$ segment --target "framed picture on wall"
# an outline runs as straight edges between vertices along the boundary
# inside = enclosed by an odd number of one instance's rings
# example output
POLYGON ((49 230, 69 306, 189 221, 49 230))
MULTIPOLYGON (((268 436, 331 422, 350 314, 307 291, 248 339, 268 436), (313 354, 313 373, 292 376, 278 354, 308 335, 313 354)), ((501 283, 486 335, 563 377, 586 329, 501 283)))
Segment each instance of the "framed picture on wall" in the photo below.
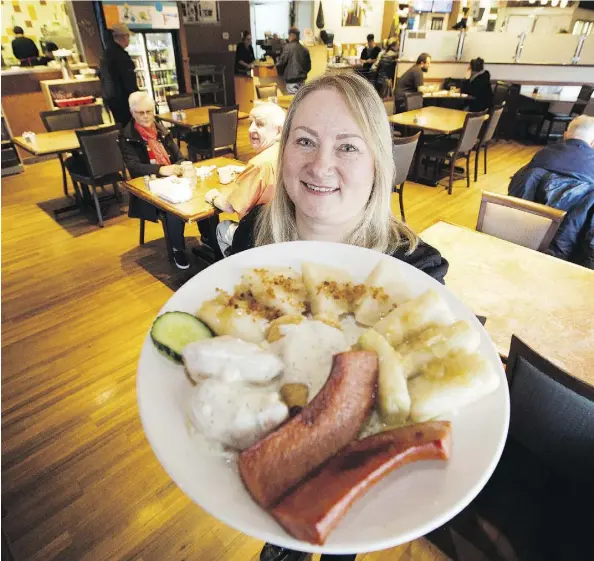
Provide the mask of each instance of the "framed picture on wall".
POLYGON ((368 25, 368 12, 372 9, 370 0, 342 0, 342 26, 347 27, 351 26, 364 27, 368 25))
POLYGON ((220 24, 219 7, 219 2, 215 1, 182 1, 180 4, 182 17, 184 24, 220 24))

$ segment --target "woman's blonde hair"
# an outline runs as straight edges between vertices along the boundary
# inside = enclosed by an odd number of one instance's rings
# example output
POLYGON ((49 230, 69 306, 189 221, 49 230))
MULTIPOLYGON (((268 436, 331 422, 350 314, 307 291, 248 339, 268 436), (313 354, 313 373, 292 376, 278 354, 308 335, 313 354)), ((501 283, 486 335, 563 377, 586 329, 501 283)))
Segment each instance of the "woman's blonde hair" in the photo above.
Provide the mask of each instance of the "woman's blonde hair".
POLYGON ((283 179, 283 164, 284 154, 295 113, 303 100, 314 91, 333 90, 340 94, 360 128, 374 159, 374 180, 372 190, 361 220, 342 242, 392 254, 399 246, 406 246, 408 254, 416 248, 418 239, 412 230, 395 218, 391 211, 391 198, 395 169, 392 152, 392 134, 383 102, 369 82, 353 71, 326 72, 299 89, 290 106, 280 140, 276 191, 271 203, 262 209, 256 223, 255 246, 298 240, 295 207, 287 192, 283 179))

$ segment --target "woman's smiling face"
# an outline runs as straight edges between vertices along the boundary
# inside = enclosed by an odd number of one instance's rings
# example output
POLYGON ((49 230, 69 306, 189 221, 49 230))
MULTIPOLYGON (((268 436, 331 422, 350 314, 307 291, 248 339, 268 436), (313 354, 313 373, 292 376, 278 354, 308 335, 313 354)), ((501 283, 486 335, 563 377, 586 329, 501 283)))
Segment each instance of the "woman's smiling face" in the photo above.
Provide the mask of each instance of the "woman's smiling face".
POLYGON ((288 195, 295 205, 297 213, 310 219, 330 225, 351 222, 362 213, 369 199, 374 183, 374 161, 361 130, 340 94, 333 90, 320 90, 312 93, 302 100, 294 115, 283 156, 283 179, 288 195))

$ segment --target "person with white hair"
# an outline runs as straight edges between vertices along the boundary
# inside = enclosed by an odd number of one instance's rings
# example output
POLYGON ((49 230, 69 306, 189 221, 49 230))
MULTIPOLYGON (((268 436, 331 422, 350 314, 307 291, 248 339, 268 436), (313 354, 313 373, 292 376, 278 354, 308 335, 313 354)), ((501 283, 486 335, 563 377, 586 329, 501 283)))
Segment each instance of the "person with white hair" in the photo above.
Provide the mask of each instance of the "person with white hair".
MULTIPOLYGON (((164 176, 183 176, 183 169, 179 164, 184 158, 171 133, 155 120, 155 102, 146 92, 138 91, 129 95, 129 107, 133 119, 123 128, 120 140, 120 146, 123 158, 131 177, 150 175, 164 176)), ((161 218, 165 233, 172 246, 174 263, 180 269, 189 269, 189 264, 185 251, 184 229, 185 225, 184 221, 171 213, 164 213, 161 217, 157 208, 149 203, 131 195, 129 207, 129 217, 157 222, 161 218)), ((208 226, 199 222, 198 226, 203 239, 206 243, 208 226)))
POLYGON ((513 176, 508 189, 509 195, 554 207, 567 213, 548 250, 551 255, 594 269, 594 117, 582 115, 572 120, 565 134, 563 142, 546 147, 535 155, 531 161, 513 176))
MULTIPOLYGON (((246 168, 238 176, 235 181, 237 188, 226 197, 215 189, 209 191, 206 195, 206 200, 222 211, 237 213, 241 219, 255 206, 269 203, 272 199, 276 183, 276 172, 278 156, 279 142, 286 115, 284 110, 275 103, 265 102, 256 105, 250 113, 249 139, 252 147, 257 153, 248 163, 246 168)), ((220 222, 217 228, 217 240, 221 251, 225 256, 232 243, 233 236, 237 228, 237 223, 229 220, 220 222)))

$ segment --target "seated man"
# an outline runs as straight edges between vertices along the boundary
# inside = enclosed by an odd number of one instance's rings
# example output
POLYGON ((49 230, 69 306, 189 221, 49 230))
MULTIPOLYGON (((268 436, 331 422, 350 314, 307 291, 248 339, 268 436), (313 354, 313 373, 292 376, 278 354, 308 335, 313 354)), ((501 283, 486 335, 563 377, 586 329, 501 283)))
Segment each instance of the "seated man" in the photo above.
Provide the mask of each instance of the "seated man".
POLYGON ((594 269, 594 117, 583 115, 572 120, 567 130, 564 142, 547 147, 537 153, 531 161, 514 175, 508 189, 509 195, 547 205, 567 212, 565 217, 548 251, 551 255, 594 269))
MULTIPOLYGON (((239 186, 226 197, 215 189, 209 191, 206 195, 206 200, 222 211, 238 213, 240 219, 248 213, 254 206, 268 203, 272 198, 276 184, 276 176, 279 142, 285 118, 285 111, 276 104, 267 102, 256 105, 250 113, 249 139, 252 146, 257 153, 249 162, 247 166, 235 181, 239 186)), ((221 251, 225 256, 232 243, 234 233, 238 224, 230 220, 219 223, 217 230, 217 238, 221 251)))

